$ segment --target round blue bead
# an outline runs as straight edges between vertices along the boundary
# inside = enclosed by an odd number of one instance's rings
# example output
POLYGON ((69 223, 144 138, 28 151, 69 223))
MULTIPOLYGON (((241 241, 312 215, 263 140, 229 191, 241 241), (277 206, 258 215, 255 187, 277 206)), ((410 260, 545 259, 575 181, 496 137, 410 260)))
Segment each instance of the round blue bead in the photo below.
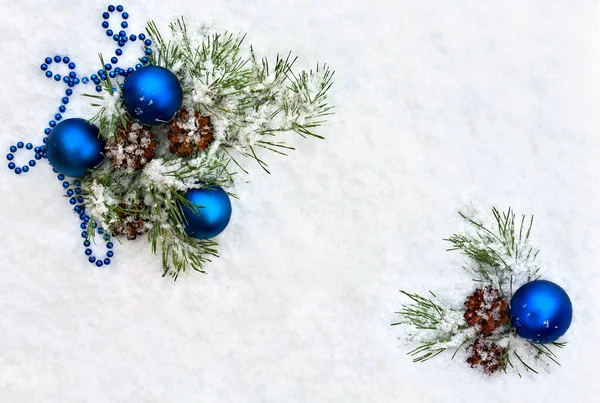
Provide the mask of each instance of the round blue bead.
POLYGON ((185 198, 194 206, 182 205, 182 209, 187 222, 185 229, 186 234, 191 237, 198 239, 206 239, 215 237, 223 231, 229 223, 232 212, 232 206, 228 195, 221 187, 215 186, 215 187, 199 189, 191 189, 185 194, 185 198))
POLYGON ((147 55, 151 55, 152 53, 152 49, 148 48, 145 50, 145 54, 147 55))
POLYGON ((147 64, 149 61, 148 57, 145 56, 141 58, 142 63, 147 64))
POLYGON ((59 63, 61 61, 61 57, 59 56, 55 56, 54 59, 55 62, 59 63))
POLYGON ((87 238, 88 236, 87 231, 83 231, 81 234, 82 239, 83 238, 87 238))
POLYGON ((73 90, 69 89, 68 88, 65 92, 65 93, 67 96, 71 96, 73 94, 73 90))
POLYGON ((112 65, 110 64, 105 64, 105 66, 104 66, 107 71, 110 71, 112 69, 112 65))
POLYGON ((103 21, 102 23, 102 27, 105 28, 105 29, 109 27, 109 23, 107 21, 103 21))
POLYGON ((66 107, 63 105, 62 105, 58 108, 59 112, 64 113, 66 112, 66 107))
POLYGON ((21 168, 18 167, 14 169, 15 174, 17 174, 17 175, 21 174, 22 171, 21 168))
POLYGON ((120 40, 120 36, 118 34, 114 34, 116 35, 113 35, 113 40, 116 42, 120 40))
POLYGON ((134 68, 139 69, 143 67, 142 64, 139 63, 134 66, 136 67, 134 68))
POLYGON ((87 260, 91 263, 94 263, 96 260, 96 258, 92 256, 87 260))
POLYGON ((102 92, 102 88, 99 84, 98 86, 95 87, 97 88, 95 88, 97 92, 102 92))
POLYGON ((72 62, 70 64, 69 62, 68 68, 72 70, 76 68, 76 64, 72 62))
POLYGON ((42 63, 40 67, 42 71, 44 71, 48 69, 48 65, 44 63, 43 65, 42 63))
POLYGON ((124 52, 120 49, 116 49, 115 52, 115 53, 117 56, 121 56, 123 53, 124 52))
POLYGON ((49 122, 49 126, 51 127, 55 127, 57 125, 56 121, 53 120, 49 122))
POLYGON ((52 62, 52 58, 48 57, 45 59, 45 63, 47 64, 51 64, 52 62))
POLYGON ((54 118, 56 119, 54 120, 60 121, 62 119, 62 115, 60 114, 55 114, 54 118))
POLYGON ((81 186, 81 182, 80 180, 76 180, 73 182, 74 186, 78 187, 81 186))
POLYGON ((123 12, 122 14, 122 18, 124 19, 128 19, 129 18, 129 14, 127 12, 123 12))
POLYGON ((111 71, 109 74, 110 79, 111 78, 115 78, 117 74, 115 71, 111 71))
POLYGON ((110 250, 105 254, 109 257, 109 258, 114 256, 114 252, 110 250))
POLYGON ((103 264, 102 260, 99 260, 99 258, 96 262, 96 266, 98 267, 102 267, 103 265, 103 264))
POLYGON ((111 261, 109 258, 105 258, 103 262, 104 262, 105 265, 110 265, 111 261))
POLYGON ((64 76, 63 78, 63 82, 68 83, 70 81, 68 76, 64 76))
POLYGON ((54 77, 55 82, 56 81, 60 81, 61 80, 61 76, 58 74, 57 73, 54 77))
MULTIPOLYGON (((47 158, 47 154, 45 151, 42 155, 43 158, 47 158)), ((47 140, 47 139, 48 138, 44 139, 47 140)))
POLYGON ((69 201, 71 205, 75 205, 76 204, 76 200, 73 198, 72 197, 69 201))
POLYGON ((97 167, 103 160, 104 141, 98 137, 98 128, 94 125, 82 119, 75 118, 62 121, 50 134, 47 148, 48 158, 51 166, 66 175, 73 177, 81 177, 86 175, 90 169, 97 167))
POLYGON ((127 69, 128 74, 129 73, 130 74, 134 72, 134 68, 130 67, 127 69))
POLYGON ((113 36, 113 31, 109 29, 109 30, 106 31, 106 35, 110 37, 113 36))
POLYGON ((121 40, 120 41, 119 39, 118 44, 119 47, 123 47, 125 44, 126 43, 121 40))
POLYGON ((61 101, 63 104, 67 104, 69 103, 69 99, 67 97, 63 97, 61 101))
POLYGON ((112 242, 108 242, 106 245, 106 246, 108 249, 112 249, 114 245, 113 244, 112 242))
POLYGON ((22 149, 24 147, 24 143, 20 141, 20 142, 17 143, 17 148, 22 149))
POLYGON ((77 200, 78 203, 83 203, 84 201, 83 197, 78 197, 77 200))
POLYGON ((27 166, 23 166, 22 169, 23 172, 26 173, 29 171, 29 167, 27 166))
POLYGON ((35 160, 31 160, 28 162, 29 166, 33 167, 37 165, 36 164, 35 160))
POLYGON ((116 57, 112 57, 111 59, 111 63, 115 64, 118 63, 118 58, 116 57))
POLYGON ((46 128, 44 131, 44 132, 46 135, 50 134, 51 130, 50 128, 46 128))
POLYGON ((105 241, 109 241, 110 240, 110 236, 107 234, 105 234, 103 238, 105 241))
POLYGON ((42 155, 40 153, 36 153, 34 157, 36 160, 40 160, 42 159, 42 155))
POLYGON ((134 34, 130 35, 130 38, 129 36, 130 41, 135 42, 137 38, 136 35, 132 35, 134 34))
POLYGON ((85 254, 88 256, 92 255, 92 253, 93 253, 91 249, 89 249, 89 248, 85 250, 85 254))
POLYGON ((113 12, 115 11, 115 6, 113 5, 109 5, 108 7, 108 11, 113 12))
POLYGON ((89 247, 91 244, 92 243, 88 240, 85 240, 83 243, 83 244, 85 247, 89 247))
POLYGON ((80 82, 79 77, 78 79, 77 77, 73 79, 73 81, 75 85, 79 84, 80 82))
POLYGON ((94 80, 98 78, 96 74, 93 74, 89 77, 93 80, 94 80))
POLYGON ((80 224, 80 228, 84 230, 87 229, 87 224, 84 222, 83 222, 80 224))
POLYGON ((62 174, 58 174, 57 177, 57 178, 59 181, 63 181, 65 178, 66 177, 62 174))
POLYGON ((69 75, 70 78, 76 78, 77 74, 74 72, 70 72, 69 75))
POLYGON ((98 234, 103 234, 103 229, 102 228, 98 228, 97 231, 98 234))
POLYGON ((70 58, 66 56, 64 57, 63 58, 63 63, 68 64, 70 62, 70 58))
POLYGON ((70 185, 69 182, 66 181, 62 183, 63 188, 67 189, 70 185))
POLYGON ((82 80, 83 84, 88 84, 89 82, 89 81, 88 77, 83 77, 82 80))
POLYGON ((68 189, 66 193, 67 196, 69 197, 73 196, 74 192, 72 189, 68 189))
POLYGON ((16 166, 14 162, 10 162, 8 165, 8 168, 12 170, 13 168, 14 170, 16 166))
POLYGON ((118 5, 116 8, 116 9, 118 12, 122 12, 124 9, 125 8, 121 5, 118 5))
POLYGON ((128 27, 128 23, 125 21, 124 20, 121 24, 122 29, 123 28, 127 28, 128 27))
POLYGON ((141 40, 145 40, 146 37, 145 34, 141 33, 138 35, 138 38, 141 40))
POLYGON ((17 151, 17 147, 13 145, 14 146, 10 146, 10 149, 9 149, 11 153, 15 153, 17 151))
POLYGON ((46 71, 45 75, 47 76, 45 77, 51 78, 53 74, 51 71, 46 71))
POLYGON ((81 188, 76 188, 75 190, 75 194, 81 194, 81 188))
POLYGON ((110 15, 108 12, 104 12, 102 15, 103 18, 105 19, 109 19, 110 15))
POLYGON ((152 45, 152 41, 150 39, 146 39, 144 42, 144 43, 146 46, 150 46, 152 45))
POLYGON ((33 145, 31 143, 27 143, 25 146, 26 149, 29 150, 33 149, 33 145))

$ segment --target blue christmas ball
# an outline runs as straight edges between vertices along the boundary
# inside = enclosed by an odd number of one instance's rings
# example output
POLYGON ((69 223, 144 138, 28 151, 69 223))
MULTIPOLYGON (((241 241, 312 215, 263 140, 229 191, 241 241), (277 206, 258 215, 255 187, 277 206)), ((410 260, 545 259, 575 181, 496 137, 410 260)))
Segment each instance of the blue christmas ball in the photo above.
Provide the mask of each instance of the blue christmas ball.
POLYGON ((221 233, 227 226, 230 220, 232 212, 232 207, 228 194, 220 187, 214 186, 209 188, 195 189, 188 190, 184 197, 194 206, 183 205, 183 210, 187 223, 185 231, 188 236, 198 239, 206 239, 214 237, 221 233))
POLYGON ((528 283, 519 288, 514 294, 510 302, 511 323, 519 336, 532 342, 541 344, 554 342, 568 330, 572 319, 572 304, 566 292, 558 285, 549 281, 537 280, 528 283))
POLYGON ((133 72, 126 80, 123 87, 123 101, 126 108, 130 115, 141 122, 147 125, 159 125, 171 120, 181 108, 183 97, 183 91, 180 83, 176 76, 170 71, 162 67, 156 66, 147 66, 133 72))
POLYGON ((47 155, 50 165, 62 174, 72 177, 82 177, 88 174, 89 170, 95 168, 102 163, 104 157, 102 153, 106 142, 98 136, 99 130, 96 126, 83 119, 77 118, 73 118, 62 121, 53 128, 48 137, 47 147, 47 155))

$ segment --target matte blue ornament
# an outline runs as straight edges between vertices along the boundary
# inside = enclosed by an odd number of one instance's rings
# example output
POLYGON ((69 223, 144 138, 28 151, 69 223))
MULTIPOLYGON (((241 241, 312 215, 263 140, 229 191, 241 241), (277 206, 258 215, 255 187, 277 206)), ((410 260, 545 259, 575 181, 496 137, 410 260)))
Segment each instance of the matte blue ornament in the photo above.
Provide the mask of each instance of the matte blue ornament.
POLYGON ((74 118, 62 121, 52 130, 48 137, 48 142, 46 146, 47 157, 51 166, 63 174, 72 177, 82 177, 86 175, 90 169, 96 168, 103 160, 104 140, 98 137, 99 129, 94 125, 83 119, 74 118))
POLYGON ((566 292, 558 285, 549 281, 537 280, 528 283, 519 288, 514 294, 510 302, 511 323, 519 336, 532 342, 542 344, 554 342, 568 330, 572 319, 572 304, 566 292))
POLYGON ((124 84, 123 89, 123 99, 125 107, 131 116, 147 125, 159 125, 170 121, 180 109, 182 105, 183 95, 183 91, 180 83, 176 76, 170 71, 162 67, 156 66, 147 66, 135 71, 129 75, 124 84))
POLYGON ((187 205, 183 205, 183 210, 187 223, 185 230, 188 236, 198 239, 206 239, 215 237, 223 231, 227 226, 230 220, 232 212, 232 206, 228 195, 221 187, 215 186, 214 187, 199 189, 191 189, 185 194, 185 198, 193 204, 196 208, 191 208, 187 205))

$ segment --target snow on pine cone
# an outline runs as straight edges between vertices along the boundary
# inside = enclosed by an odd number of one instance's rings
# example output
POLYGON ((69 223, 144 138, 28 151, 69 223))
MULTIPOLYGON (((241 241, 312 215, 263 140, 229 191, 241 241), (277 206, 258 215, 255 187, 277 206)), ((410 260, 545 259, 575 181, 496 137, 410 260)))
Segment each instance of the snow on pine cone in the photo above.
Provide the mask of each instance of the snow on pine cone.
POLYGON ((108 141, 105 148, 107 157, 115 167, 131 172, 140 169, 150 162, 155 156, 155 152, 157 145, 152 132, 146 129, 140 124, 136 122, 130 121, 125 128, 118 129, 117 136, 115 140, 108 141))
POLYGON ((121 209, 119 209, 117 213, 119 218, 119 221, 113 225, 112 230, 115 235, 126 235, 128 240, 135 240, 137 236, 145 233, 148 229, 145 222, 143 221, 139 212, 141 209, 141 205, 132 207, 124 203, 120 204, 121 209))
POLYGON ((496 329, 509 322, 509 303, 500 295, 499 290, 491 287, 487 287, 483 289, 477 289, 473 295, 469 296, 464 304, 467 308, 464 317, 469 326, 478 326, 478 335, 487 336, 492 334, 496 329))
POLYGON ((476 339, 472 345, 466 349, 469 354, 467 361, 471 366, 473 368, 479 368, 486 374, 490 375, 500 369, 504 368, 504 358, 507 352, 507 349, 487 340, 480 339, 476 339))
POLYGON ((213 127, 210 116, 202 116, 197 110, 193 115, 185 109, 182 109, 177 117, 170 122, 167 135, 170 142, 170 152, 178 155, 182 157, 186 157, 201 151, 209 146, 213 139, 213 127))

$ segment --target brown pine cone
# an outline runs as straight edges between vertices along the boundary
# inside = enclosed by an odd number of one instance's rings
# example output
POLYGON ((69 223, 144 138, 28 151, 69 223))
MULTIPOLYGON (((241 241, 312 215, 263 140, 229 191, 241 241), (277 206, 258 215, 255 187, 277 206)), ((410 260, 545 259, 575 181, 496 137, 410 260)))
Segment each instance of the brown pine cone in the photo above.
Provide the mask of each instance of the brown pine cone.
POLYGON ((118 129, 117 134, 117 139, 107 142, 106 147, 106 155, 114 166, 124 170, 131 171, 137 170, 143 167, 155 157, 155 151, 157 144, 154 140, 154 136, 152 132, 146 129, 140 124, 136 122, 130 121, 125 128, 118 129))
POLYGON ((135 240, 137 236, 145 233, 148 229, 145 222, 143 221, 139 212, 141 209, 141 205, 132 207, 124 203, 120 204, 121 209, 117 212, 119 220, 115 225, 114 223, 112 230, 115 235, 126 235, 128 240, 135 240))
POLYGON ((477 289, 473 295, 468 297, 464 304, 467 308, 464 317, 469 326, 479 326, 478 334, 484 336, 489 336, 498 328, 504 324, 508 323, 510 319, 509 314, 509 305, 507 301, 501 297, 498 289, 487 287, 483 289, 477 289))
POLYGON ((490 375, 500 369, 504 368, 504 358, 507 352, 507 349, 487 340, 480 339, 476 339, 474 343, 466 350, 471 355, 466 359, 472 368, 478 367, 485 373, 490 375))
POLYGON ((180 156, 185 157, 201 151, 209 146, 213 139, 213 133, 214 129, 211 120, 210 116, 201 116, 200 112, 195 112, 193 116, 186 109, 182 109, 177 117, 169 123, 170 128, 167 133, 168 138, 170 142, 170 152, 178 154, 180 156))

